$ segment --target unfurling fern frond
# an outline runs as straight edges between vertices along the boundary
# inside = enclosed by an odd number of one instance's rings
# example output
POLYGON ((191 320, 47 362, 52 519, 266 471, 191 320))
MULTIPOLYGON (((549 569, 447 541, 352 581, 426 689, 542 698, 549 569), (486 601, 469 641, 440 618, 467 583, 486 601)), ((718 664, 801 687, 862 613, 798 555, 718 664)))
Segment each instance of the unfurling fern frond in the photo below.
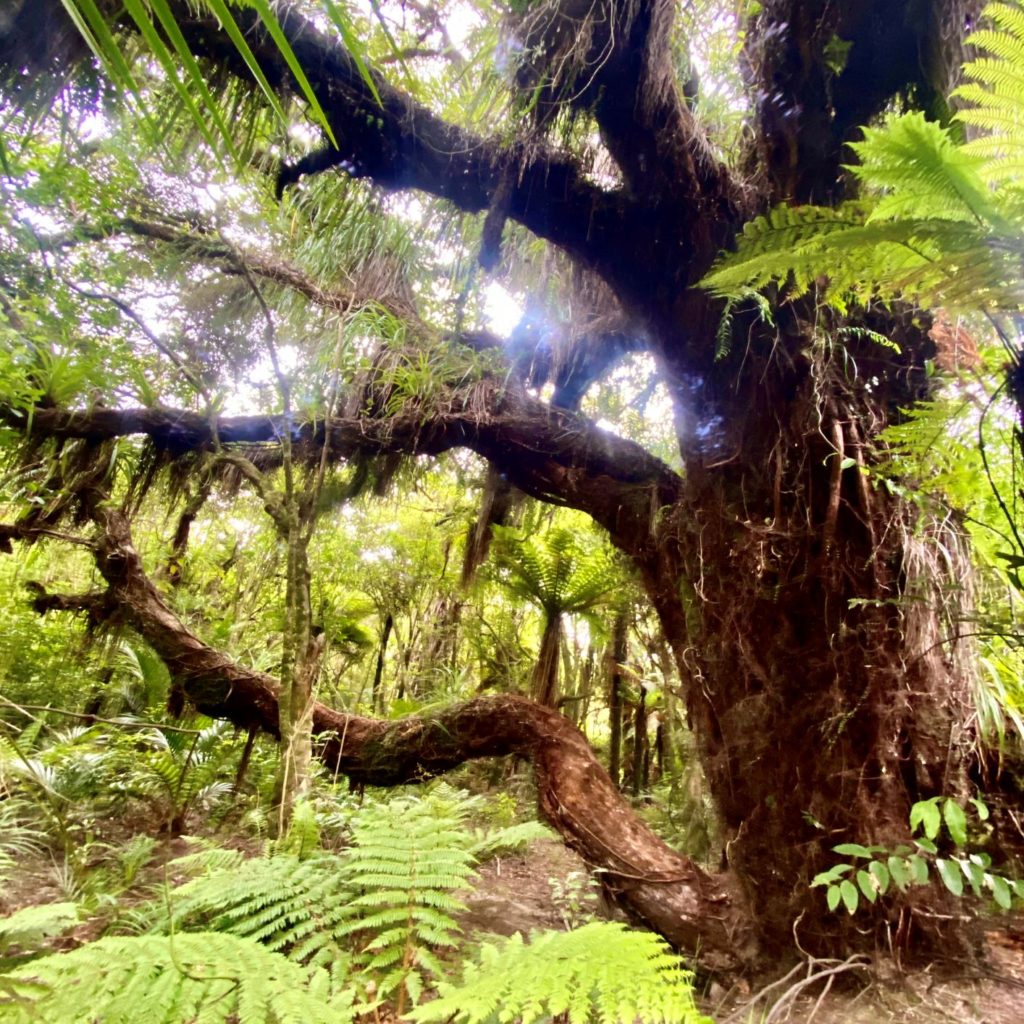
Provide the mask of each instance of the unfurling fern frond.
POLYGON ((483 945, 478 963, 466 968, 461 984, 439 983, 440 998, 413 1010, 406 1018, 418 1024, 455 1020, 458 1024, 481 1024, 493 1020, 516 1020, 529 1024, 566 1014, 571 1024, 631 1024, 636 1020, 682 1024, 711 1024, 710 1020, 699 1013, 693 1001, 692 976, 664 941, 651 933, 632 931, 617 922, 594 922, 572 931, 535 934, 527 945, 518 934, 502 943, 483 945))
POLYGON ((96 1024, 145 1020, 150 1024, 180 1024, 184 1022, 266 1024, 344 1024, 352 1018, 346 995, 334 993, 331 976, 321 968, 306 969, 252 941, 217 933, 195 933, 170 936, 105 938, 67 953, 45 957, 4 976, 0 997, 0 1017, 15 1024, 51 1021, 63 1024, 96 1024))

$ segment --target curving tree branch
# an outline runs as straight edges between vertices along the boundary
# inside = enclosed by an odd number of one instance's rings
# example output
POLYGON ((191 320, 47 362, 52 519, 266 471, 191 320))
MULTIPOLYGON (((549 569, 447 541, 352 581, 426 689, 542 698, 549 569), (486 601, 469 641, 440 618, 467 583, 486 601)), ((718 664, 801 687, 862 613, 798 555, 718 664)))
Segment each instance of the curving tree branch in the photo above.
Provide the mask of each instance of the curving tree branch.
MULTIPOLYGON (((332 417, 329 428, 329 450, 333 458, 347 459, 382 454, 437 455, 457 447, 469 447, 501 469, 518 489, 543 500, 582 509, 602 524, 621 548, 638 557, 649 549, 659 509, 676 503, 682 495, 683 481, 672 469, 638 445, 605 431, 578 414, 553 408, 510 386, 484 381, 449 394, 443 407, 420 411, 416 409, 388 418, 332 417)), ((33 437, 78 438, 97 443, 127 435, 144 435, 172 455, 212 448, 215 436, 222 445, 278 445, 286 431, 293 442, 319 450, 325 441, 323 422, 287 422, 283 416, 224 416, 214 420, 194 412, 159 408, 70 410, 58 408, 37 408, 29 415, 10 409, 0 411, 0 417, 33 437)))
MULTIPOLYGON (((475 758, 515 754, 532 760, 536 774, 541 814, 587 862, 601 869, 606 887, 627 912, 648 924, 676 945, 694 952, 707 970, 728 971, 751 962, 757 951, 750 929, 741 926, 740 902, 727 877, 711 877, 656 837, 629 807, 594 756, 583 734, 559 713, 520 696, 479 697, 427 715, 390 721, 347 715, 317 703, 312 720, 321 756, 327 767, 359 784, 389 786, 428 779, 475 758)), ((103 599, 154 648, 189 701, 201 713, 278 736, 277 681, 266 674, 244 668, 200 640, 175 615, 145 572, 132 540, 128 518, 94 490, 80 496, 98 531, 94 550, 97 567, 110 588, 103 599)), ((47 609, 80 611, 90 606, 97 595, 63 601, 51 596, 47 609)))

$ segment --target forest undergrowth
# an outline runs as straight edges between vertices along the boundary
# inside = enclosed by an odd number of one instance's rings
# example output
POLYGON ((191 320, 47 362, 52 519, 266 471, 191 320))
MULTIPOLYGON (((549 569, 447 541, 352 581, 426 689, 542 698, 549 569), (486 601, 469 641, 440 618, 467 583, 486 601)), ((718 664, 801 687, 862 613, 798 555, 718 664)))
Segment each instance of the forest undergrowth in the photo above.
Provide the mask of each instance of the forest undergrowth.
MULTIPOLYGON (((159 727, 130 716, 57 728, 38 715, 21 730, 12 726, 10 701, 0 742, 0 878, 0 1021, 123 1021, 407 1021, 477 1024, 492 1020, 743 1022, 814 1020, 821 1022, 904 1021, 919 1024, 952 1020, 1010 1024, 1024 989, 1024 930, 1019 914, 989 919, 986 939, 1001 973, 947 964, 898 970, 884 958, 852 957, 844 963, 809 959, 765 985, 694 976, 679 957, 650 932, 632 930, 603 896, 601 879, 534 819, 532 782, 514 762, 465 767, 450 781, 392 791, 355 791, 321 771, 310 799, 299 805, 287 835, 270 837, 275 751, 263 740, 248 748, 224 724, 191 720, 159 727)), ((681 823, 663 814, 664 793, 643 797, 650 820, 678 840, 681 823)))

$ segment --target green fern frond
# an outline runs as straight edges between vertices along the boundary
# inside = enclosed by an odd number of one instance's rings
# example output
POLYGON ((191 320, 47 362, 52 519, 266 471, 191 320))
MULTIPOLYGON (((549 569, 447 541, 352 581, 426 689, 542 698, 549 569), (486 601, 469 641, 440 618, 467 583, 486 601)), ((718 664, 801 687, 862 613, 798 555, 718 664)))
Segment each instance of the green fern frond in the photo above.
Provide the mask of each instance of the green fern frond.
POLYGON ((489 858, 498 854, 519 849, 538 839, 551 839, 554 835, 548 828, 536 821, 527 821, 496 829, 474 831, 470 852, 479 859, 489 858))
POLYGON ((694 1006, 692 977, 666 943, 652 933, 633 931, 618 923, 594 922, 572 931, 535 934, 527 945, 519 934, 502 943, 484 945, 477 963, 466 968, 461 984, 439 983, 440 997, 413 1010, 406 1018, 416 1024, 454 1020, 461 1024, 479 1024, 496 1019, 532 1024, 565 1014, 571 1023, 631 1024, 636 1020, 682 1024, 711 1024, 694 1006))
POLYGON ((344 875, 350 889, 359 894, 349 902, 349 918, 338 931, 360 941, 357 962, 367 971, 384 972, 377 984, 378 999, 396 991, 400 1013, 407 1001, 415 1005, 429 976, 440 977, 443 972, 431 949, 453 947, 459 928, 452 915, 465 907, 454 893, 467 887, 473 872, 472 837, 464 823, 466 803, 453 800, 445 788, 421 798, 397 798, 384 805, 365 807, 355 818, 352 829, 353 844, 346 859, 344 875))
POLYGON ((622 573, 610 553, 601 546, 584 544, 575 532, 564 528, 553 529, 543 534, 526 535, 507 527, 494 527, 496 560, 499 566, 510 572, 509 585, 513 592, 538 604, 550 614, 572 613, 585 611, 621 585, 622 573))
POLYGON ((0 1016, 14 1024, 56 1020, 64 1024, 113 1024, 144 1019, 153 1024, 181 1024, 185 1022, 263 1024, 344 1024, 353 1018, 345 995, 335 993, 331 976, 321 968, 306 969, 251 941, 219 933, 197 933, 168 936, 105 938, 67 953, 46 957, 3 977, 0 1016))
POLYGON ((249 859, 201 876, 174 890, 170 896, 171 921, 160 922, 162 904, 154 904, 151 913, 160 928, 184 929, 198 927, 255 940, 300 962, 326 963, 342 955, 343 920, 350 912, 347 907, 350 896, 338 857, 324 856, 303 861, 291 856, 249 859))
POLYGON ((78 908, 76 904, 68 902, 62 902, 24 907, 20 910, 0 919, 0 952, 13 947, 30 950, 38 949, 44 940, 65 933, 78 922, 78 908))
POLYGON ((987 181, 996 184, 1015 183, 1024 164, 1024 30, 1024 8, 1018 3, 995 3, 987 6, 983 13, 995 26, 971 33, 966 42, 988 54, 967 63, 964 69, 967 80, 954 94, 969 104, 957 116, 965 123, 984 130, 984 135, 971 141, 964 147, 965 151, 984 160, 983 174, 987 181))
POLYGON ((901 219, 944 220, 974 222, 997 227, 1004 223, 981 176, 982 159, 956 144, 949 130, 927 119, 918 111, 891 118, 880 128, 865 128, 863 141, 849 144, 859 157, 859 164, 850 168, 864 185, 881 193, 868 217, 868 222, 901 219))

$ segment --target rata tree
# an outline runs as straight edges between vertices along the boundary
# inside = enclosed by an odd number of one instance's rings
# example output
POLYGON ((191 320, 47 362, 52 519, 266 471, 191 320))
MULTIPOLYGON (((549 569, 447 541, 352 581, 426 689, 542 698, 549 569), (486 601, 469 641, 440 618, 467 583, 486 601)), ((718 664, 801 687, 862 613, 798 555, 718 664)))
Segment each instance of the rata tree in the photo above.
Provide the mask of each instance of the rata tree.
MULTIPOLYGON (((267 459, 280 458, 281 437, 354 465, 469 447, 527 496, 587 512, 635 567, 678 665, 688 714, 728 851, 728 869, 711 877, 655 839, 624 805, 579 733, 555 711, 517 697, 484 697, 396 725, 314 707, 312 727, 330 764, 359 782, 387 785, 444 771, 468 758, 516 751, 535 761, 542 813, 594 864, 630 912, 719 968, 754 959, 798 937, 803 948, 831 952, 865 939, 826 911, 808 884, 837 841, 897 843, 916 799, 965 790, 973 754, 968 650, 946 640, 940 591, 967 564, 954 529, 928 519, 899 486, 872 487, 881 430, 930 393, 935 349, 926 312, 896 305, 824 307, 814 295, 770 291, 749 308, 719 300, 699 284, 748 223, 775 205, 833 208, 857 194, 847 145, 895 103, 945 117, 972 2, 763 0, 742 17, 742 125, 728 148, 707 127, 711 100, 690 56, 699 28, 680 21, 670 0, 549 1, 475 9, 478 26, 501 21, 500 39, 479 33, 422 59, 391 32, 375 63, 335 4, 114 3, 22 0, 0 22, 0 56, 8 72, 7 107, 17 107, 47 73, 66 75, 93 50, 139 107, 163 78, 178 112, 196 111, 211 147, 236 126, 224 112, 271 103, 280 118, 308 116, 322 144, 273 170, 277 195, 346 177, 402 197, 395 208, 408 218, 413 195, 462 214, 445 238, 488 270, 541 242, 546 291, 595 300, 561 346, 542 333, 508 349, 472 324, 466 288, 448 310, 428 287, 404 296, 409 332, 350 378, 350 397, 331 415, 221 412, 27 400, 4 415, 28 440, 94 452, 129 434, 178 459, 224 446, 259 444, 267 459), (549 378, 574 397, 627 351, 647 350, 668 393, 682 471, 529 387, 549 378), (461 80, 484 67, 483 119, 445 98, 438 61, 461 80), (496 125, 493 97, 509 96, 496 125)), ((78 516, 94 523, 92 547, 109 604, 153 645, 199 709, 277 733, 276 683, 209 648, 174 615, 133 548, 129 518, 95 458, 60 479, 78 516)), ((115 229, 186 247, 194 258, 237 263, 187 224, 187 238, 125 214, 115 229)), ((899 920, 898 939, 954 925, 949 915, 917 912, 894 895, 876 907, 878 928, 899 920)), ((249 269, 320 302, 332 294, 279 261, 249 256, 249 269)), ((413 40, 447 39, 434 7, 416 4, 413 40)), ((5 527, 8 538, 51 537, 57 516, 5 527)), ((249 148, 252 160, 274 164, 274 152, 249 148)))

